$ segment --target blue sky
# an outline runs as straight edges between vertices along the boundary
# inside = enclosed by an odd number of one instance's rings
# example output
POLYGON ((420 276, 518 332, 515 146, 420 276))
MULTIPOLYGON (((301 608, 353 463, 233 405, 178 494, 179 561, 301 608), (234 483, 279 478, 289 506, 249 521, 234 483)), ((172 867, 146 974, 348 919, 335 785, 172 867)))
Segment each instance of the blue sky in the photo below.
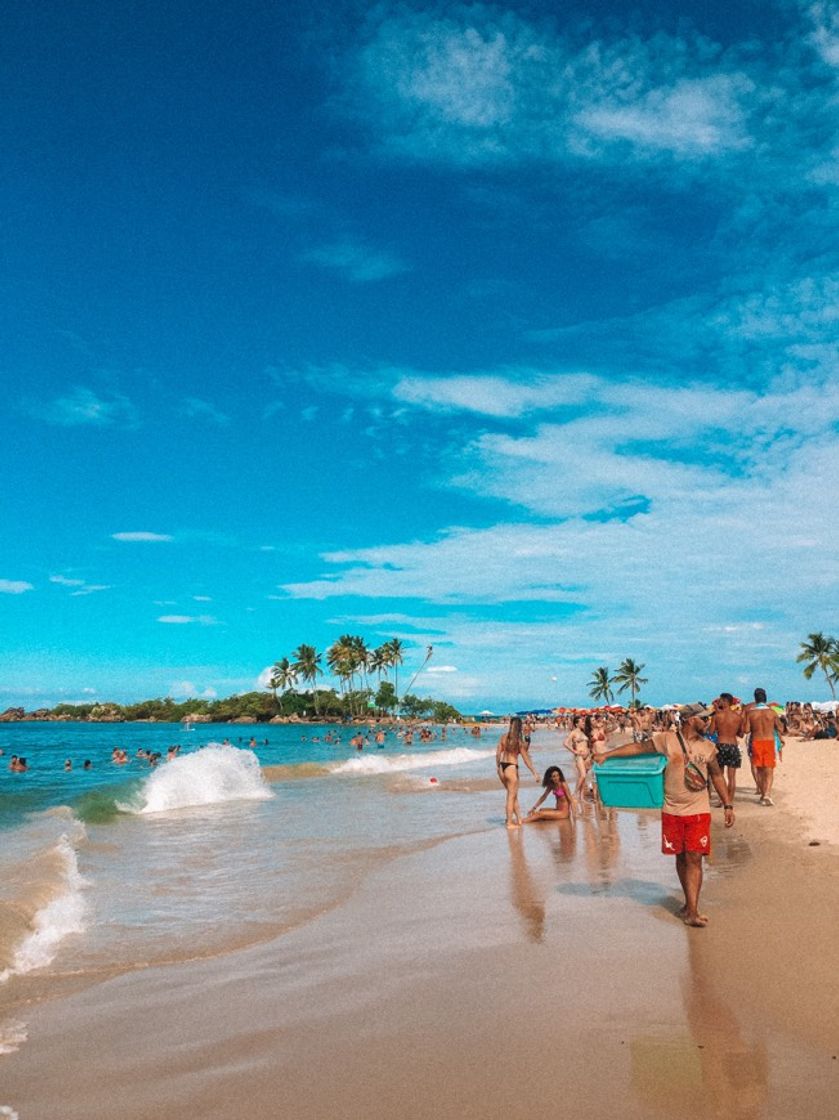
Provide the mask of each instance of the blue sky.
POLYGON ((592 669, 631 657, 647 665, 645 698, 656 703, 764 686, 777 695, 823 699, 826 686, 803 681, 794 654, 809 631, 837 632, 839 421, 837 240, 839 19, 828 3, 466 4, 60 3, 10 3, 3 40, 3 253, 0 337, 2 480, 0 704, 225 694, 254 687, 265 667, 305 640, 323 649, 343 631, 407 642, 406 673, 436 650, 416 689, 472 709, 583 702, 592 669))

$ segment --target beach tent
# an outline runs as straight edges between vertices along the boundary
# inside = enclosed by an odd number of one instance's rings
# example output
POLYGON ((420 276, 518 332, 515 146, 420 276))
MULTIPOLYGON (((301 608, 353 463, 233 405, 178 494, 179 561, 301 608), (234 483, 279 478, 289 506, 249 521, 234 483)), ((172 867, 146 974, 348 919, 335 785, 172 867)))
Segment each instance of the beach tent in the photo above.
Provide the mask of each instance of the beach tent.
POLYGON ((839 701, 835 700, 823 702, 814 702, 811 706, 816 711, 823 712, 835 712, 839 706, 839 701))

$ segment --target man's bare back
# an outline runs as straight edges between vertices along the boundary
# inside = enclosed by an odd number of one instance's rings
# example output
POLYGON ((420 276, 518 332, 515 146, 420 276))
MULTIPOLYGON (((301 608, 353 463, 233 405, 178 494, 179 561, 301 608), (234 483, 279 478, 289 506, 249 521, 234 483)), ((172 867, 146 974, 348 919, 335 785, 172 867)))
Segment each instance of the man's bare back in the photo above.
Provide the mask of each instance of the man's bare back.
POLYGON ((775 730, 781 733, 783 728, 776 714, 771 708, 749 706, 744 711, 741 724, 741 734, 751 733, 753 739, 767 741, 773 739, 775 730))
POLYGON ((736 744, 742 721, 742 713, 729 707, 717 709, 712 719, 712 730, 716 731, 719 743, 730 744, 736 744))

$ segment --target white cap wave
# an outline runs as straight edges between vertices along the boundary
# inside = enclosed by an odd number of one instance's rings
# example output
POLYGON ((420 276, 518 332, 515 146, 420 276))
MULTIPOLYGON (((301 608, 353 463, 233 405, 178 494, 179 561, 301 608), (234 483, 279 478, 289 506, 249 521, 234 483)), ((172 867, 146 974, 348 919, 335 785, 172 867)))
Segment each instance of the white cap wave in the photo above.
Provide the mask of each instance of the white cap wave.
POLYGON ((361 754, 335 766, 332 770, 333 774, 352 775, 384 774, 427 768, 460 765, 485 759, 495 754, 494 748, 490 750, 477 750, 463 747, 419 753, 387 755, 372 751, 367 754, 361 754))
POLYGON ((181 756, 163 764, 149 775, 133 803, 119 805, 120 809, 144 814, 159 813, 190 807, 205 806, 244 800, 266 800, 274 797, 262 775, 258 759, 252 751, 222 744, 210 744, 193 753, 181 756))

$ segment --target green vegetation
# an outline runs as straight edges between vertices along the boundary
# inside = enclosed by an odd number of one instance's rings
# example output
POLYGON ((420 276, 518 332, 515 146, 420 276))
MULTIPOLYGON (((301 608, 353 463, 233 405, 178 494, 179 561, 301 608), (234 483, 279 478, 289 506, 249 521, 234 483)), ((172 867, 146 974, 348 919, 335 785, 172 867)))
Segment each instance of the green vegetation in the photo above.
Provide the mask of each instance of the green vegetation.
POLYGON ((608 667, 603 666, 596 669, 589 683, 589 695, 596 700, 601 700, 607 703, 611 703, 614 698, 613 692, 611 687, 613 682, 608 667))
POLYGON ((830 688, 832 699, 836 699, 835 685, 839 679, 839 640, 819 632, 808 634, 807 641, 800 643, 800 652, 796 659, 798 663, 806 663, 803 669, 805 679, 810 680, 817 670, 822 671, 830 688))
POLYGON ((631 707, 638 707, 637 696, 641 685, 648 683, 648 679, 640 676, 646 665, 637 664, 630 658, 626 658, 619 666, 612 682, 618 684, 618 693, 622 693, 628 690, 631 692, 631 707))
POLYGON ((648 679, 640 676, 646 665, 635 663, 632 658, 625 658, 618 667, 616 673, 612 676, 608 667, 602 666, 597 668, 588 684, 589 695, 596 700, 600 700, 606 703, 612 703, 614 699, 613 685, 618 685, 618 693, 623 693, 629 690, 631 694, 631 707, 635 709, 639 704, 637 696, 641 686, 648 683, 648 679))

